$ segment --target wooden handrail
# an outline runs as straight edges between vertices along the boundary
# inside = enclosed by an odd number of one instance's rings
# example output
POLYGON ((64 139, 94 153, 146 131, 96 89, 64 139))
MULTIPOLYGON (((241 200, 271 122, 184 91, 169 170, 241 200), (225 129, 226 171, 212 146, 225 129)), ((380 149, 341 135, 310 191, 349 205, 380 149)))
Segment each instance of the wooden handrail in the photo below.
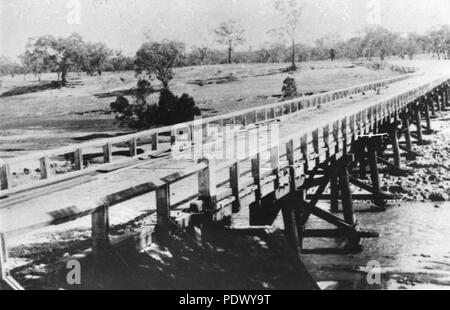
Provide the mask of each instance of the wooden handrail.
POLYGON ((40 151, 25 155, 2 160, 6 164, 15 164, 23 161, 42 158, 46 156, 51 157, 59 156, 75 152, 79 149, 97 147, 99 148, 109 144, 115 144, 128 142, 132 140, 156 134, 167 133, 171 132, 175 126, 178 128, 189 127, 195 125, 205 124, 244 115, 251 112, 259 111, 276 108, 283 107, 290 104, 297 103, 315 102, 319 99, 328 97, 332 94, 338 94, 342 93, 346 96, 364 91, 365 87, 369 87, 369 89, 374 89, 382 86, 400 81, 412 77, 407 75, 364 84, 348 88, 339 89, 324 93, 275 103, 247 109, 216 116, 205 118, 200 121, 191 121, 170 126, 166 126, 144 131, 131 134, 122 135, 117 137, 96 140, 63 147, 44 151, 40 151))
MULTIPOLYGON (((358 140, 359 134, 356 125, 351 132, 352 125, 348 122, 350 118, 357 119, 357 115, 368 115, 370 111, 376 111, 371 122, 378 122, 394 115, 405 109, 408 104, 436 88, 443 83, 447 83, 449 80, 439 79, 436 81, 417 87, 410 91, 397 93, 386 99, 381 100, 364 109, 336 120, 329 124, 320 125, 314 128, 310 128, 307 132, 297 132, 294 134, 286 136, 281 139, 281 144, 289 144, 295 140, 300 142, 300 148, 294 149, 287 147, 288 152, 287 155, 292 162, 292 156, 298 160, 309 161, 313 155, 321 152, 321 148, 325 147, 325 138, 328 145, 340 145, 340 140, 344 137, 354 136, 358 140), (324 134, 327 130, 331 131, 328 135, 324 134), (316 132, 312 136, 310 132, 316 132), (298 154, 292 154, 292 152, 298 152, 298 154)), ((112 193, 100 201, 110 206, 127 199, 128 192, 132 193, 132 197, 154 191, 162 186, 174 183, 193 175, 202 173, 199 178, 203 178, 202 191, 204 198, 211 196, 216 196, 215 191, 216 184, 214 174, 221 169, 235 165, 236 161, 229 160, 211 170, 210 162, 202 162, 182 171, 175 172, 158 179, 150 180, 141 185, 135 190, 125 190, 120 193, 112 193)), ((285 164, 281 165, 280 159, 287 154, 280 154, 278 146, 277 149, 266 150, 268 149, 259 150, 260 153, 270 151, 271 153, 270 166, 275 174, 280 170, 285 168, 285 164)), ((61 223, 71 220, 75 217, 83 216, 91 213, 104 205, 93 205, 89 207, 81 208, 79 214, 71 214, 71 217, 62 219, 57 223, 61 223)), ((253 162, 252 174, 254 178, 261 175, 261 163, 255 156, 253 162)), ((215 197, 209 197, 211 205, 215 203, 215 197)), ((367 119, 358 127, 369 125, 367 119)), ((236 181, 233 186, 235 189, 240 187, 236 181)), ((249 160, 249 157, 243 160, 249 160)), ((351 143, 348 139, 347 143, 351 143)))

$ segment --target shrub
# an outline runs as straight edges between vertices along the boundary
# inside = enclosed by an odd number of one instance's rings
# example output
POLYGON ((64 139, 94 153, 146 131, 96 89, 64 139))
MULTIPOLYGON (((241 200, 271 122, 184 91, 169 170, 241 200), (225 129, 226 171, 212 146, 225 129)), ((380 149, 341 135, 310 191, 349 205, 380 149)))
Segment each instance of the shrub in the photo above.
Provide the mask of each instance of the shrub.
MULTIPOLYGON (((126 126, 130 128, 141 130, 148 129, 157 126, 170 125, 193 120, 195 115, 201 115, 200 110, 196 107, 194 99, 187 94, 184 94, 180 97, 175 96, 169 89, 165 88, 161 90, 158 103, 148 104, 146 98, 148 96, 143 96, 142 91, 137 91, 134 97, 136 101, 131 105, 128 100, 122 96, 117 96, 116 101, 111 103, 111 110, 116 114, 116 118, 122 126, 126 126)), ((143 82, 140 86, 144 85, 149 86, 143 82)))
POLYGON ((288 99, 293 98, 298 96, 296 83, 295 79, 291 77, 287 77, 283 82, 282 92, 283 94, 283 99, 288 99))

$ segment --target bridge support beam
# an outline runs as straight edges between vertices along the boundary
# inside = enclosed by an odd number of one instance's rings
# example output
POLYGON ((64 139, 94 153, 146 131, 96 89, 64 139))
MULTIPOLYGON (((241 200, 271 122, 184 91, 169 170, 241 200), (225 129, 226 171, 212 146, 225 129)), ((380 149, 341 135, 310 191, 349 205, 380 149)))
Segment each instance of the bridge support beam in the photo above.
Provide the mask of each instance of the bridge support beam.
POLYGON ((416 120, 415 119, 417 131, 417 135, 416 137, 419 145, 423 145, 423 138, 421 120, 420 104, 419 102, 415 108, 414 112, 416 120))
POLYGON ((432 94, 428 94, 430 95, 427 95, 428 103, 431 109, 431 115, 434 117, 436 117, 436 111, 434 101, 432 94))
POLYGON ((11 276, 7 267, 8 259, 8 250, 4 233, 0 233, 0 290, 23 290, 23 287, 11 276))
POLYGON ((447 82, 446 85, 446 90, 447 106, 450 106, 450 82, 447 82))
POLYGON ((344 218, 345 222, 351 225, 355 225, 354 213, 354 209, 351 190, 350 185, 348 168, 349 162, 344 162, 340 170, 339 177, 339 181, 341 193, 341 197, 343 209, 344 218))
POLYGON ((370 170, 370 175, 374 198, 373 201, 378 206, 385 207, 386 203, 381 192, 379 172, 378 169, 377 151, 377 147, 380 143, 380 137, 366 138, 368 149, 368 159, 370 170))
POLYGON ((93 212, 91 217, 92 221, 92 252, 94 260, 100 262, 105 259, 110 249, 109 228, 109 210, 108 206, 103 206, 93 212))
POLYGON ((446 111, 446 106, 445 91, 442 86, 439 91, 439 104, 441 105, 441 109, 442 111, 446 111))
POLYGON ((303 241, 303 236, 304 226, 300 220, 301 215, 300 213, 303 206, 303 200, 298 193, 294 193, 288 197, 282 202, 280 202, 284 225, 284 229, 287 241, 296 256, 301 257, 301 252, 303 241))
POLYGON ((432 133, 431 124, 430 112, 429 105, 426 99, 421 99, 421 103, 424 107, 426 123, 426 129, 428 134, 432 133))
POLYGON ((417 155, 412 149, 412 141, 411 136, 409 114, 405 113, 402 117, 403 129, 402 131, 405 137, 405 149, 400 146, 400 150, 401 149, 407 152, 406 157, 407 160, 415 160, 417 155))
POLYGON ((399 169, 401 168, 401 160, 399 144, 398 135, 397 122, 397 118, 396 116, 393 125, 392 123, 390 135, 394 160, 394 166, 399 169))
MULTIPOLYGON (((339 212, 339 198, 340 192, 338 179, 337 175, 332 175, 330 181, 330 193, 331 197, 330 201, 331 207, 330 205, 330 210, 333 214, 339 212)), ((336 165, 336 161, 334 158, 331 162, 331 165, 336 165)))

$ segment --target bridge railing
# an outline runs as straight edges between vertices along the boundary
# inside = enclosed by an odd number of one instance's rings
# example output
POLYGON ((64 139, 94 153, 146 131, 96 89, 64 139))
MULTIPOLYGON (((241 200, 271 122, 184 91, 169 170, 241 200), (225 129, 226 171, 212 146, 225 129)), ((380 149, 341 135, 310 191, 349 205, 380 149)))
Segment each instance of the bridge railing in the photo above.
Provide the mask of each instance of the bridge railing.
MULTIPOLYGON (((157 206, 164 201, 167 215, 174 206, 170 201, 170 192, 162 189, 193 175, 198 175, 199 181, 199 192, 196 196, 206 201, 206 205, 218 212, 223 208, 232 206, 233 202, 241 199, 237 196, 244 192, 248 195, 256 191, 268 193, 268 191, 258 187, 270 185, 273 192, 275 183, 280 188, 289 184, 290 173, 285 170, 294 168, 297 177, 303 175, 305 169, 310 169, 330 156, 341 157, 359 137, 373 132, 374 126, 393 121, 398 114, 411 109, 415 109, 423 96, 444 85, 449 89, 450 79, 439 79, 404 92, 400 92, 361 109, 355 113, 339 117, 332 121, 312 128, 308 128, 285 137, 275 144, 258 145, 256 151, 248 154, 244 158, 216 161, 213 154, 200 154, 199 163, 186 169, 171 173, 161 178, 150 179, 141 184, 125 189, 120 192, 112 192, 105 197, 100 197, 87 206, 77 206, 76 211, 69 216, 65 214, 60 217, 48 217, 48 221, 30 224, 29 229, 63 223, 95 212, 101 208, 113 206, 128 199, 152 192, 161 191, 156 196, 157 206), (218 173, 228 170, 225 180, 219 180, 218 173)), ((25 232, 28 227, 20 227, 20 232, 25 232)), ((0 230, 1 234, 9 231, 0 230)), ((158 214, 159 222, 162 220, 158 214)))
MULTIPOLYGON (((101 255, 109 245, 109 230, 108 213, 110 207, 132 198, 155 191, 156 209, 156 235, 162 238, 168 237, 173 220, 181 227, 189 226, 192 215, 207 210, 211 212, 213 220, 220 220, 224 217, 238 212, 241 208, 261 199, 265 195, 276 192, 276 197, 281 197, 298 188, 299 180, 308 169, 312 169, 332 156, 338 159, 350 151, 351 144, 362 135, 372 134, 375 126, 395 120, 399 113, 418 108, 424 96, 433 91, 445 87, 448 91, 450 80, 444 77, 406 91, 397 93, 361 109, 353 114, 338 117, 329 123, 306 129, 283 138, 281 142, 255 150, 257 154, 241 159, 236 159, 218 163, 207 154, 196 164, 186 169, 169 174, 161 178, 151 179, 119 192, 113 192, 84 206, 75 204, 74 211, 70 214, 55 211, 45 217, 36 216, 25 225, 21 224, 13 229, 0 228, 1 251, 5 251, 4 236, 11 233, 23 233, 37 228, 64 223, 86 215, 92 214, 92 249, 94 255, 101 255), (198 194, 183 201, 190 206, 189 212, 177 211, 177 216, 173 216, 175 205, 171 201, 170 185, 191 176, 198 176, 198 194), (225 182, 218 182, 217 174, 228 168, 228 176, 225 182), (250 162, 250 169, 241 169, 243 162, 250 162), (262 153, 269 153, 268 159, 263 159, 262 153)), ((7 217, 8 210, 0 210, 3 220, 7 217)), ((0 261, 0 269, 4 271, 4 261, 0 261)))
POLYGON ((45 151, 41 151, 0 161, 0 197, 14 193, 76 177, 80 175, 104 169, 112 169, 128 162, 132 158, 142 157, 149 155, 160 154, 170 149, 171 145, 177 135, 184 131, 192 133, 194 126, 201 126, 205 129, 212 125, 222 126, 228 124, 240 124, 244 126, 249 124, 274 120, 287 115, 359 93, 376 90, 389 84, 409 78, 412 75, 404 75, 333 91, 307 97, 303 97, 239 111, 184 123, 173 126, 168 126, 112 138, 96 140, 45 151), (88 166, 89 162, 85 158, 97 158, 96 162, 88 166))

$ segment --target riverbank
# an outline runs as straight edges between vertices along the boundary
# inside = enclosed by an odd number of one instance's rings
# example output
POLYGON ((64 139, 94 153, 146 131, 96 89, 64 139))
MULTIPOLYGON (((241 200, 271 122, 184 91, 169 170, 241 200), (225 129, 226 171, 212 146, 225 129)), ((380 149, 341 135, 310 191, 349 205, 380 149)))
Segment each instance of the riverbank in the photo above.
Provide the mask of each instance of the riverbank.
MULTIPOLYGON (((382 189, 393 193, 401 197, 400 201, 409 201, 424 202, 428 201, 437 202, 450 200, 450 112, 438 112, 436 118, 431 120, 431 128, 436 132, 432 133, 424 132, 424 145, 413 144, 413 150, 421 155, 414 160, 406 160, 402 159, 402 168, 410 172, 403 176, 393 176, 388 174, 384 174, 381 181, 384 185, 382 189)), ((411 126, 411 130, 416 130, 415 126, 411 126)))

